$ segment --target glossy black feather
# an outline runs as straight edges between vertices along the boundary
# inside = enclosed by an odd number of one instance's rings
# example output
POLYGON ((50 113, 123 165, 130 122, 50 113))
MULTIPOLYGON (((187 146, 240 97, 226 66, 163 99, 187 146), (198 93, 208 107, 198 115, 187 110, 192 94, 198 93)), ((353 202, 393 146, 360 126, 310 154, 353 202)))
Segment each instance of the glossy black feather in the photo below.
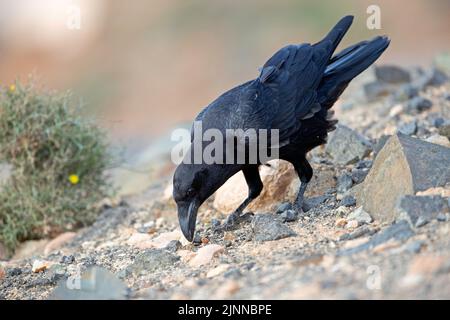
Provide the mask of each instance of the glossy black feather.
POLYGON ((291 143, 299 146, 299 153, 325 142, 327 133, 336 123, 327 118, 327 111, 335 103, 350 81, 373 63, 388 46, 389 40, 384 37, 378 37, 370 41, 363 41, 347 48, 333 56, 334 51, 350 26, 353 18, 349 16, 342 18, 323 40, 315 44, 288 45, 279 50, 264 64, 258 77, 230 90, 223 94, 208 106, 196 117, 196 121, 202 121, 203 130, 212 128, 222 130, 225 134, 226 129, 279 129, 280 144, 284 145, 291 143), (303 142, 307 147, 300 147, 303 142))

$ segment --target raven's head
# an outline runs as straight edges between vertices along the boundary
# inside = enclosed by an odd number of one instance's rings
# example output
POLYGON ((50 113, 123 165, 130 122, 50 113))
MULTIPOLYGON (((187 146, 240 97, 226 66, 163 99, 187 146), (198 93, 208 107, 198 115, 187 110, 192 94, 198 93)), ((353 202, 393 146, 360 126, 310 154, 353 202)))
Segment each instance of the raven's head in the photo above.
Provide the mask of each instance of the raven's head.
POLYGON ((208 166, 195 164, 187 164, 181 163, 176 169, 173 180, 173 196, 178 208, 178 217, 181 229, 187 240, 192 241, 194 236, 197 213, 199 207, 209 196, 215 192, 215 189, 211 183, 214 177, 210 177, 208 166))

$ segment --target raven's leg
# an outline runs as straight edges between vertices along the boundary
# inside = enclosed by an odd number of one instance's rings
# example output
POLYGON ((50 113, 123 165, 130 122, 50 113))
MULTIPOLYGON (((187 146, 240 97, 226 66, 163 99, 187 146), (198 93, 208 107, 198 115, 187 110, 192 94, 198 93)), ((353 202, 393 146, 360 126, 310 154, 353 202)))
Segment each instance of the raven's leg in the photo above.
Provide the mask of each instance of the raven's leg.
POLYGON ((294 207, 298 212, 302 212, 302 208, 304 199, 304 194, 306 190, 307 186, 313 175, 313 170, 311 166, 304 156, 301 158, 296 160, 292 162, 301 182, 297 196, 294 202, 294 207))
POLYGON ((259 196, 263 188, 263 185, 259 173, 258 169, 258 165, 252 165, 246 167, 242 170, 248 186, 248 196, 239 206, 227 219, 225 223, 219 229, 228 230, 232 229, 237 223, 244 219, 245 219, 245 215, 242 215, 243 210, 247 207, 249 203, 259 196))

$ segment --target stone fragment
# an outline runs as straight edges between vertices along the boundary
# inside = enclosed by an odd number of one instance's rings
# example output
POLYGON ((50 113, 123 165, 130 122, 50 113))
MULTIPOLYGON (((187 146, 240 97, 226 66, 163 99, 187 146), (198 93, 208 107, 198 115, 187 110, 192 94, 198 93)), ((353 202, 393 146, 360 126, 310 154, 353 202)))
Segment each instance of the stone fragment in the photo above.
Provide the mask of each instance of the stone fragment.
POLYGON ((444 136, 437 134, 433 134, 435 135, 432 135, 426 139, 425 140, 425 141, 436 144, 446 147, 449 147, 450 149, 450 142, 448 138, 444 136))
POLYGON ((220 275, 224 273, 229 269, 229 265, 227 264, 222 264, 213 269, 209 270, 206 276, 208 278, 212 278, 220 275))
POLYGON ((395 86, 391 84, 378 82, 379 81, 374 81, 376 82, 370 82, 363 85, 363 88, 366 99, 369 102, 373 102, 381 98, 389 96, 391 93, 395 91, 395 86))
POLYGON ((199 267, 203 265, 209 264, 214 257, 224 252, 224 248, 222 246, 215 244, 209 244, 199 249, 196 255, 189 261, 189 265, 192 267, 199 267))
POLYGON ((403 242, 405 241, 414 235, 414 233, 410 226, 408 222, 404 221, 400 221, 393 224, 382 231, 375 234, 367 241, 354 247, 344 249, 338 252, 338 255, 349 255, 372 249, 389 241, 399 242, 403 242))
POLYGON ((152 236, 146 233, 137 232, 131 235, 127 242, 128 245, 134 246, 140 249, 158 248, 159 249, 167 247, 171 241, 178 241, 182 242, 184 238, 180 230, 178 229, 176 230, 162 233, 155 237, 152 236))
POLYGON ((44 249, 44 255, 47 255, 52 252, 58 250, 73 239, 76 235, 76 233, 74 232, 66 232, 61 234, 47 243, 44 249))
POLYGON ((413 135, 416 133, 417 129, 417 123, 416 121, 412 121, 401 125, 398 129, 398 131, 403 134, 408 136, 413 135))
POLYGON ((371 150, 371 143, 364 137, 346 126, 340 125, 330 136, 325 150, 333 159, 334 163, 345 165, 359 161, 369 154, 371 150))
POLYGON ((439 196, 426 196, 404 195, 399 200, 395 209, 396 211, 398 221, 403 219, 409 222, 412 227, 421 227, 432 220, 437 219, 438 215, 442 213, 448 213, 450 210, 447 199, 445 199, 439 196))
POLYGON ((382 65, 384 66, 379 66, 375 67, 375 75, 377 80, 381 82, 399 84, 397 83, 402 83, 409 82, 411 79, 410 73, 406 70, 400 67, 392 65, 382 65))
POLYGON ((362 206, 360 207, 359 207, 353 211, 347 216, 347 220, 355 220, 360 224, 368 224, 372 222, 372 218, 371 218, 370 214, 365 211, 364 210, 362 206))
POLYGON ((341 227, 341 228, 345 227, 346 223, 347 225, 347 220, 343 218, 340 218, 336 220, 335 225, 337 227, 341 227))
POLYGON ((336 188, 338 193, 342 193, 342 194, 346 192, 351 188, 353 184, 353 180, 350 174, 346 173, 345 173, 338 177, 337 182, 337 188, 336 188))
POLYGON ((345 227, 348 229, 352 230, 357 228, 360 224, 357 220, 347 220, 347 223, 345 227))
POLYGON ((32 268, 32 272, 34 273, 38 273, 47 270, 52 264, 51 262, 47 261, 39 260, 35 260, 33 263, 32 268))
POLYGON ((282 217, 283 222, 291 222, 297 220, 298 216, 298 212, 295 210, 287 210, 280 214, 281 219, 282 217))
POLYGON ((340 200, 340 204, 341 206, 350 207, 356 205, 356 199, 351 195, 346 195, 348 196, 343 197, 341 201, 340 200))
POLYGON ((277 240, 296 235, 294 231, 277 219, 274 215, 270 214, 258 214, 253 217, 252 223, 252 227, 254 234, 254 239, 257 241, 268 241, 277 240))
POLYGON ((327 194, 319 196, 305 198, 303 204, 302 209, 305 213, 306 212, 314 208, 319 206, 321 204, 326 202, 330 197, 331 196, 327 194))
POLYGON ((446 125, 440 126, 438 131, 440 135, 447 137, 447 139, 449 139, 450 141, 450 124, 446 125))
POLYGON ((417 96, 408 101, 406 105, 406 112, 411 114, 415 114, 420 113, 429 109, 432 107, 433 103, 429 100, 420 96, 417 96))
POLYGON ((359 184, 359 183, 363 182, 369 171, 369 169, 367 168, 361 169, 353 168, 351 174, 352 179, 355 184, 359 184))
POLYGON ((346 233, 339 237, 339 241, 344 241, 353 240, 361 237, 364 236, 373 234, 375 231, 367 226, 363 226, 349 233, 346 233))

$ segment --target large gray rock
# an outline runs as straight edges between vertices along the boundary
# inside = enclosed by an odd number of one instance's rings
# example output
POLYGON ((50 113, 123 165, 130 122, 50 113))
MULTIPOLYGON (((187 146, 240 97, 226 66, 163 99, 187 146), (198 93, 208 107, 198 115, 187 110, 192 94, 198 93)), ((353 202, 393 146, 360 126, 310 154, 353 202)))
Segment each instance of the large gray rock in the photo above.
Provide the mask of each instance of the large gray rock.
POLYGON ((294 231, 280 221, 272 214, 258 214, 254 216, 252 222, 252 226, 254 234, 254 239, 257 241, 266 241, 277 240, 288 237, 296 235, 294 231))
POLYGON ((448 199, 438 196, 423 196, 405 195, 400 198, 396 206, 397 220, 405 220, 409 222, 412 227, 419 227, 433 220, 438 218, 439 214, 449 212, 449 208, 448 199))
POLYGON ((391 222, 395 220, 396 216, 395 211, 396 203, 401 196, 408 195, 413 195, 417 192, 426 190, 433 187, 443 187, 450 179, 450 149, 442 146, 430 143, 398 133, 390 138, 375 159, 373 166, 366 178, 357 191, 356 197, 358 206, 362 205, 366 211, 368 211, 374 219, 382 221, 391 222))
POLYGON ((340 164, 344 165, 357 162, 369 154, 371 150, 371 143, 361 135, 346 126, 340 125, 331 135, 326 146, 326 151, 333 159, 334 163, 340 164))

